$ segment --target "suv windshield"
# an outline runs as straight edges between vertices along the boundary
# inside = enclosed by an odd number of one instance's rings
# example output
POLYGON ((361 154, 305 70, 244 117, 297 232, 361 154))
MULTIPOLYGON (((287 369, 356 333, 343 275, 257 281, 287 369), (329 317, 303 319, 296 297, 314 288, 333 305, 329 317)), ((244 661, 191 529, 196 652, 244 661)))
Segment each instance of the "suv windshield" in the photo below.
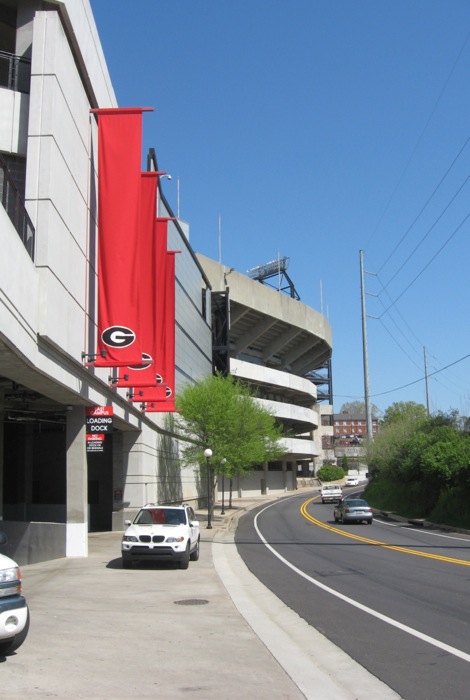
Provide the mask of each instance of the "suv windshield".
POLYGON ((168 508, 147 508, 140 511, 134 520, 134 524, 143 525, 161 524, 164 525, 173 525, 186 524, 186 514, 184 509, 168 508))

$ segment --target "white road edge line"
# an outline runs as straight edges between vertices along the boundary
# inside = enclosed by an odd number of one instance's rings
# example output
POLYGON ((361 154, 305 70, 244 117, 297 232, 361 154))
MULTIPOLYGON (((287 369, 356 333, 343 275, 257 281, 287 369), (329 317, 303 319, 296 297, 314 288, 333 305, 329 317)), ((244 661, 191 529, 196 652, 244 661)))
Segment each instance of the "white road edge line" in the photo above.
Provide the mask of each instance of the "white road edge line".
POLYGON ((307 700, 318 700, 320 691, 322 700, 367 700, 372 697, 384 700, 402 700, 401 696, 373 675, 330 641, 284 603, 251 573, 238 553, 233 534, 225 533, 222 542, 214 540, 212 544, 213 561, 217 573, 239 612, 248 624, 307 700))
POLYGON ((349 604, 378 619, 438 648, 451 654, 470 663, 470 655, 464 652, 395 620, 356 601, 336 591, 306 574, 292 564, 276 551, 267 541, 262 534, 258 526, 258 516, 277 503, 272 503, 264 508, 255 516, 254 525, 259 537, 265 546, 281 561, 293 571, 314 585, 349 604))
MULTIPOLYGON (((454 541, 461 541, 470 544, 470 540, 466 538, 459 537, 422 529, 423 528, 411 528, 407 527, 406 529, 409 531, 413 531, 433 537, 440 537, 450 539, 454 541)), ((390 527, 403 527, 403 523, 393 523, 387 522, 383 520, 379 520, 374 518, 374 523, 378 525, 384 525, 390 527)))

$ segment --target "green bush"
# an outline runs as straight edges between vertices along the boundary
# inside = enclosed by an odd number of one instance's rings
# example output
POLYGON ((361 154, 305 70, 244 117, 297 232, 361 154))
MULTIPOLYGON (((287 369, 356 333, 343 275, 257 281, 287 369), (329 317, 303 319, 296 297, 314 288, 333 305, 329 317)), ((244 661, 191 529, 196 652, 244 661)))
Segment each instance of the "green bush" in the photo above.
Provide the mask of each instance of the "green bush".
POLYGON ((317 473, 318 478, 322 481, 328 482, 340 480, 340 479, 344 478, 345 474, 344 470, 340 467, 332 465, 327 464, 321 467, 317 473))
POLYGON ((470 512, 468 508, 468 498, 470 494, 470 431, 459 429, 457 411, 426 417, 424 407, 407 402, 395 404, 387 411, 382 428, 373 441, 367 443, 366 460, 372 480, 364 491, 364 496, 372 506, 380 510, 390 510, 406 518, 423 518, 433 523, 467 529, 470 525, 470 512))
POLYGON ((423 484, 401 484, 387 479, 374 479, 366 488, 363 495, 370 505, 378 510, 393 511, 398 515, 407 518, 423 518, 435 524, 465 529, 470 529, 470 512, 468 508, 468 503, 470 499, 470 486, 454 487, 443 490, 438 499, 437 503, 434 503, 434 497, 427 494, 423 484))
POLYGON ((416 518, 426 518, 431 509, 429 504, 426 500, 426 495, 421 484, 400 483, 392 480, 380 477, 372 480, 363 492, 364 497, 372 507, 385 511, 390 510, 403 517, 416 518))
POLYGON ((454 487, 441 492, 439 499, 435 507, 429 515, 428 519, 432 522, 438 524, 443 524, 459 528, 470 529, 470 513, 468 506, 470 495, 470 489, 467 485, 466 487, 454 487))

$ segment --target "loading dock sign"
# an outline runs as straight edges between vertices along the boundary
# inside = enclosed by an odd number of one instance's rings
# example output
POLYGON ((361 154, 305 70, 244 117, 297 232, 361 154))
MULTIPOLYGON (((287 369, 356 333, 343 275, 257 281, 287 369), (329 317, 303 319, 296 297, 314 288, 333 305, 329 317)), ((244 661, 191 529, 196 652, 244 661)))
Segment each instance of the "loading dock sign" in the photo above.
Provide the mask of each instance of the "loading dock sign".
POLYGON ((87 452, 102 452, 104 447, 105 434, 112 433, 113 427, 113 408, 109 406, 99 406, 95 407, 86 407, 86 440, 87 452))

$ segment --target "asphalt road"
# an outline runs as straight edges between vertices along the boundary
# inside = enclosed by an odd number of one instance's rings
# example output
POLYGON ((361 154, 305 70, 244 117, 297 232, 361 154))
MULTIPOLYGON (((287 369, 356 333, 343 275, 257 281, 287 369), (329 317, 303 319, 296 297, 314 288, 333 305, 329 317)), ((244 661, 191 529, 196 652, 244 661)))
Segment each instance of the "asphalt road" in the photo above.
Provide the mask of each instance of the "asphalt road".
POLYGON ((308 622, 406 700, 457 700, 467 696, 470 679, 470 610, 468 604, 468 582, 470 578, 470 538, 465 535, 424 530, 401 523, 375 520, 372 525, 335 525, 333 518, 333 506, 305 496, 295 496, 249 513, 240 520, 236 535, 237 548, 248 567, 270 590, 308 622))

